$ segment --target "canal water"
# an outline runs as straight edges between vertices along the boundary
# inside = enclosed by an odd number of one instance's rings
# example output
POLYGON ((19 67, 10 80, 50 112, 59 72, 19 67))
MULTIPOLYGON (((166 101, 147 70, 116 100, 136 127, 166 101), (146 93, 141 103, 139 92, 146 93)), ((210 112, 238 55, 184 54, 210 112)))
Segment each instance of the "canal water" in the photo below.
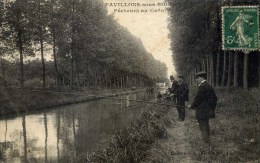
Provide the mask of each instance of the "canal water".
POLYGON ((66 106, 49 110, 12 117, 2 117, 0 121, 0 162, 9 163, 21 163, 26 161, 32 163, 47 163, 57 162, 64 163, 77 162, 76 157, 85 154, 93 152, 100 142, 104 141, 106 138, 110 138, 115 131, 127 125, 139 117, 142 110, 141 106, 146 104, 142 103, 138 103, 130 100, 151 100, 155 98, 155 95, 148 95, 144 92, 127 95, 119 97, 125 100, 113 99, 105 99, 66 106))

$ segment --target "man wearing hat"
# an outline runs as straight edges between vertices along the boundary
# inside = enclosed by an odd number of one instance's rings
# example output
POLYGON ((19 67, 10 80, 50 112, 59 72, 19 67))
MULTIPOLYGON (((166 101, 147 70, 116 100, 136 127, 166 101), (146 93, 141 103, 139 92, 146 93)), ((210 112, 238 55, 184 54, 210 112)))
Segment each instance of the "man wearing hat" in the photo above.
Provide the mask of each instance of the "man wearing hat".
POLYGON ((197 93, 192 103, 189 107, 191 109, 195 109, 196 118, 198 121, 200 130, 202 134, 202 138, 205 143, 209 144, 210 142, 210 134, 209 119, 214 118, 215 118, 215 113, 214 113, 217 102, 217 97, 213 88, 213 87, 208 84, 206 80, 206 76, 207 76, 206 72, 199 72, 195 74, 195 76, 196 80, 199 85, 197 93))
POLYGON ((185 117, 185 102, 189 100, 189 91, 188 84, 184 81, 184 77, 182 75, 178 75, 178 82, 179 86, 177 90, 177 103, 178 119, 180 121, 184 121, 185 117))
POLYGON ((177 102, 176 101, 177 90, 179 86, 177 81, 174 79, 173 74, 172 76, 171 74, 170 79, 172 83, 172 85, 170 89, 169 87, 169 91, 171 95, 171 97, 173 101, 173 102, 177 102))

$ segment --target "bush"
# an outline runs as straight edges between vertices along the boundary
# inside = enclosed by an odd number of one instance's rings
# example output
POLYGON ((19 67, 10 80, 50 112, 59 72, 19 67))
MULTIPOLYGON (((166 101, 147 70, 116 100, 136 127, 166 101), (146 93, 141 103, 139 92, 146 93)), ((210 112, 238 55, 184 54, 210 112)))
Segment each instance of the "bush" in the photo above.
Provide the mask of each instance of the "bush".
POLYGON ((119 162, 130 163, 141 162, 146 156, 148 151, 157 139, 167 138, 167 133, 165 125, 165 121, 168 125, 168 121, 162 118, 169 111, 168 107, 157 106, 153 106, 149 105, 146 111, 141 114, 141 118, 133 122, 130 127, 126 128, 116 131, 113 137, 105 143, 104 148, 97 149, 92 155, 88 156, 80 156, 79 160, 83 162, 96 162, 100 163, 104 162, 111 162, 115 163, 119 162))
POLYGON ((37 78, 33 78, 35 79, 29 79, 25 81, 24 82, 24 86, 27 87, 41 87, 42 84, 41 79, 37 78))

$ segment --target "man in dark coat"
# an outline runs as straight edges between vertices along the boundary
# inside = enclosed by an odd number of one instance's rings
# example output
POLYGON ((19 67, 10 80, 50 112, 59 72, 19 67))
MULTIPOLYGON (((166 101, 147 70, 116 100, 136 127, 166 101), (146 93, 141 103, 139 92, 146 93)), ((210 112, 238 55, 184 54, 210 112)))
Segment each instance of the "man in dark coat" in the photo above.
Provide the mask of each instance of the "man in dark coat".
POLYGON ((184 77, 181 75, 178 76, 179 80, 178 79, 179 88, 178 86, 176 93, 177 91, 177 103, 178 119, 180 121, 184 121, 185 117, 185 102, 189 100, 189 91, 188 84, 184 81, 184 77))
POLYGON ((192 103, 189 107, 191 109, 195 109, 196 117, 197 121, 198 120, 200 131, 201 129, 202 137, 203 141, 208 144, 210 143, 210 134, 209 119, 214 118, 215 118, 215 113, 214 113, 217 102, 217 97, 213 88, 213 87, 208 84, 206 80, 206 72, 200 72, 195 74, 196 81, 197 81, 199 85, 197 93, 192 103))
POLYGON ((169 89, 171 97, 173 102, 176 103, 177 90, 179 86, 178 82, 174 79, 173 74, 172 76, 171 74, 170 79, 172 83, 172 85, 170 89, 169 89))

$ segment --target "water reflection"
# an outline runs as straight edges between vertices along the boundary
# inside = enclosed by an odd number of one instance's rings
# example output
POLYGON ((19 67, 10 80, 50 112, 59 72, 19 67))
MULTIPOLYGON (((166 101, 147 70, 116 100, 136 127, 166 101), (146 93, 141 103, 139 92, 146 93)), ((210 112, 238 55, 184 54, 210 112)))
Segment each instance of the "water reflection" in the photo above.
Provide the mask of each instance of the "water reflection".
POLYGON ((48 158, 47 154, 48 152, 47 151, 48 147, 47 149, 48 136, 48 132, 47 119, 46 113, 44 113, 44 121, 45 135, 45 163, 47 163, 47 156, 48 158))
POLYGON ((136 105, 138 104, 131 100, 146 100, 149 98, 154 98, 154 96, 148 97, 143 93, 136 94, 119 97, 125 100, 117 100, 107 99, 72 105, 52 110, 46 110, 41 113, 24 115, 9 119, 0 120, 0 146, 1 150, 0 157, 1 161, 9 163, 18 163, 23 162, 27 163, 32 162, 59 162, 63 163, 70 162, 75 162, 75 158, 80 155, 92 152, 96 148, 98 143, 106 138, 108 138, 113 134, 115 130, 123 127, 138 117, 141 110, 130 106, 136 105))
POLYGON ((27 163, 27 143, 26 128, 26 120, 25 122, 26 118, 25 120, 25 115, 22 116, 22 120, 23 134, 24 148, 24 161, 22 161, 27 163))
POLYGON ((60 161, 60 152, 59 143, 60 143, 59 139, 60 125, 60 110, 58 110, 57 113, 56 117, 57 115, 57 162, 60 163, 59 159, 60 161))

